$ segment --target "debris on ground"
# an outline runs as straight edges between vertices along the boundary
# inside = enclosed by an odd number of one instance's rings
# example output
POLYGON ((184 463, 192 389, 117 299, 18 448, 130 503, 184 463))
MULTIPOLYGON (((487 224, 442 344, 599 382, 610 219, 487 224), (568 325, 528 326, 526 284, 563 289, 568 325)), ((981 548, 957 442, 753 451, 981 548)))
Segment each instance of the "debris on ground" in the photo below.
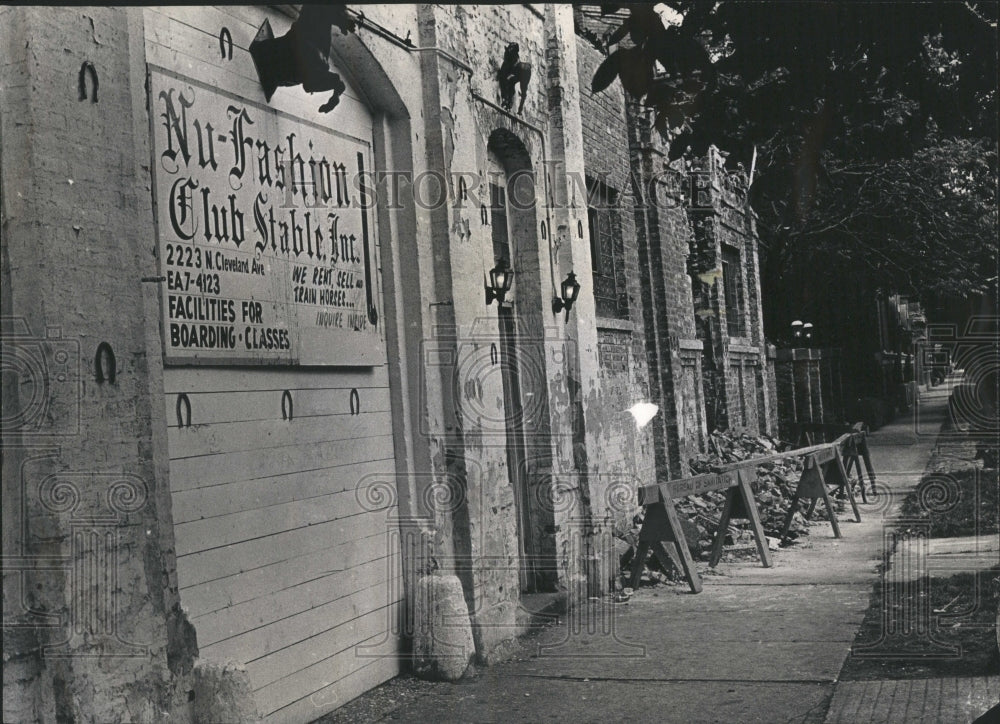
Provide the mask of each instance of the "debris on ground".
MULTIPOLYGON (((803 460, 796 456, 763 462, 757 466, 756 478, 751 484, 770 549, 777 547, 792 498, 802 472, 803 460)), ((717 431, 709 435, 708 452, 700 454, 689 461, 692 476, 712 472, 721 466, 788 451, 792 446, 766 435, 755 436, 743 431, 717 431)), ((710 557, 712 541, 726 501, 726 491, 714 491, 674 500, 689 549, 696 559, 706 560, 710 557)), ((724 544, 724 558, 757 556, 756 546, 747 520, 732 520, 724 544)), ((615 530, 623 580, 627 580, 632 558, 636 552, 643 515, 642 510, 634 517, 630 528, 615 530)), ((646 584, 682 580, 682 574, 676 570, 664 571, 655 556, 650 555, 641 579, 646 584)), ((800 503, 799 510, 794 513, 786 539, 793 541, 809 533, 809 524, 804 515, 804 505, 800 503)), ((812 521, 826 521, 830 517, 821 503, 813 512, 812 521)), ((844 509, 844 501, 834 499, 838 514, 844 509)))

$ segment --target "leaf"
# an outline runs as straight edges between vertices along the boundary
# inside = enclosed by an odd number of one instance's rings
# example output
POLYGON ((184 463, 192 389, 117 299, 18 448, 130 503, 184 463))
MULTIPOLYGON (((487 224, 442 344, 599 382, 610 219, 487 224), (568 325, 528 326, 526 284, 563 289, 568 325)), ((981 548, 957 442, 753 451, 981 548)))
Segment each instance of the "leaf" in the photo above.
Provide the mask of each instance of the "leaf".
POLYGON ((607 41, 608 46, 614 45, 620 42, 630 31, 630 27, 631 23, 629 21, 625 21, 610 35, 607 41))
POLYGON ((625 48, 619 50, 619 75, 623 88, 633 97, 640 98, 648 92, 653 79, 653 65, 649 54, 638 48, 625 48))
POLYGON ((591 88, 592 93, 598 93, 606 89, 615 79, 619 75, 620 50, 616 50, 607 57, 601 64, 596 71, 592 81, 591 88))

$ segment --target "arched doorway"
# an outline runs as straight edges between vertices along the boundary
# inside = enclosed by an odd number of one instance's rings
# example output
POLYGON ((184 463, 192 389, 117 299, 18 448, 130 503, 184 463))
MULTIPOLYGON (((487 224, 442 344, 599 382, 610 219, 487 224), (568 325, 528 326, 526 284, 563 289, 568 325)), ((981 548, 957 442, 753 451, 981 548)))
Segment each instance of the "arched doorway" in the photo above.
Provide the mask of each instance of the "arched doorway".
POLYGON ((520 588, 523 594, 553 590, 556 581, 553 512, 551 502, 551 439, 549 423, 546 365, 547 348, 542 309, 541 281, 543 270, 539 255, 536 201, 538 192, 529 154, 522 141, 509 131, 497 130, 491 134, 488 145, 488 167, 486 183, 490 212, 492 262, 504 259, 514 269, 515 281, 507 302, 497 310, 505 414, 507 463, 517 514, 520 588))

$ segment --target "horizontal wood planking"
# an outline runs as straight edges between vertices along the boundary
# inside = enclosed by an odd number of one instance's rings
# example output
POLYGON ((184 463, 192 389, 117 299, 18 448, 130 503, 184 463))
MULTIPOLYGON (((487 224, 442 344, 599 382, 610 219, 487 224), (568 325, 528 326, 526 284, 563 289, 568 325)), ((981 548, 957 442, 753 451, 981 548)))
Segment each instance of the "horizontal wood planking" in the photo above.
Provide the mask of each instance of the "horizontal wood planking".
POLYGON ((388 459, 352 464, 299 473, 178 491, 173 493, 173 516, 175 525, 244 511, 255 510, 298 500, 314 499, 320 496, 350 490, 363 497, 367 488, 376 483, 396 486, 394 460, 388 459))
POLYGON ((274 449, 298 443, 311 443, 318 444, 342 440, 363 438, 383 433, 392 424, 389 411, 374 412, 363 412, 357 415, 315 416, 304 423, 293 420, 272 419, 208 424, 190 428, 168 428, 168 441, 172 458, 177 459, 217 454, 223 451, 247 451, 253 449, 274 449), (331 418, 324 421, 321 417, 331 418))
POLYGON ((386 522, 388 516, 384 510, 345 519, 282 532, 274 535, 251 539, 238 544, 199 552, 178 557, 178 581, 182 588, 225 577, 282 560, 287 560, 308 551, 332 546, 377 535, 386 538, 392 527, 386 522))
POLYGON ((245 664, 256 689, 291 675, 310 664, 356 645, 372 633, 358 633, 352 625, 357 619, 369 617, 367 624, 380 624, 386 633, 397 623, 389 620, 392 605, 399 602, 400 597, 397 593, 401 587, 398 580, 382 582, 305 611, 289 616, 244 633, 201 648, 202 655, 218 660, 234 660, 245 664))
POLYGON ((171 464, 171 488, 175 491, 226 484, 244 480, 254 480, 287 475, 291 473, 314 471, 357 463, 393 459, 391 434, 387 431, 384 435, 366 438, 363 445, 357 439, 335 441, 321 445, 310 443, 286 446, 276 449, 222 453, 210 456, 173 460, 171 464))
POLYGON ((267 718, 268 724, 284 724, 294 722, 310 721, 352 700, 361 694, 400 674, 400 666, 398 658, 393 656, 387 656, 372 659, 362 667, 357 669, 340 679, 271 713, 267 718))
POLYGON ((386 557, 384 549, 376 552, 384 555, 358 566, 337 571, 280 590, 191 619, 198 632, 199 646, 205 647, 317 607, 346 596, 352 592, 379 585, 381 581, 398 580, 398 572, 391 569, 398 567, 398 560, 386 557))
POLYGON ((398 649, 391 634, 385 633, 386 621, 398 615, 399 603, 386 610, 374 611, 344 626, 351 629, 350 636, 335 629, 297 647, 287 655, 298 661, 300 668, 288 676, 258 687, 258 677, 269 678, 268 673, 271 669, 266 658, 247 666, 258 703, 263 706, 265 715, 290 703, 319 690, 329 683, 343 677, 346 673, 367 663, 368 659, 359 655, 356 647, 367 643, 374 646, 388 636, 389 641, 384 653, 389 656, 394 648, 398 649), (339 642, 346 639, 359 642, 329 654, 339 642), (305 646, 308 642, 312 646, 316 656, 305 646))
MULTIPOLYGON (((238 511, 224 516, 216 516, 181 524, 175 526, 177 556, 231 545, 291 530, 330 522, 345 521, 360 515, 370 516, 371 512, 357 497, 352 485, 348 490, 303 500, 296 500, 263 508, 238 511)), ((378 517, 382 518, 381 525, 387 529, 396 523, 386 520, 383 512, 378 510, 378 517)))
POLYGON ((192 621, 226 607, 254 600, 261 596, 261 592, 277 592, 328 575, 330 571, 344 570, 361 566, 373 560, 394 555, 400 550, 396 536, 387 536, 384 531, 335 545, 328 545, 326 541, 310 541, 319 548, 312 547, 263 565, 236 571, 219 578, 215 578, 181 587, 184 604, 192 613, 192 621))
MULTIPOLYGON (((255 666, 257 687, 269 687, 263 698, 264 711, 284 710, 277 720, 296 714, 299 720, 312 719, 318 710, 310 697, 314 692, 356 694, 398 673, 398 658, 356 658, 355 644, 384 639, 402 594, 393 502, 375 511, 354 491, 359 481, 371 476, 395 485, 387 368, 383 365, 369 369, 166 368, 164 382, 181 597, 200 636, 202 657, 219 660, 232 659, 255 666), (191 402, 192 426, 179 429, 174 409, 180 392, 191 402), (284 389, 292 394, 294 419, 282 420, 281 400, 284 389), (351 389, 359 391, 360 414, 351 415, 351 389)), ((187 8, 146 9, 147 62, 264 106, 263 94, 247 49, 261 21, 268 16, 278 36, 287 30, 290 20, 271 11, 248 8, 187 8), (221 59, 218 33, 224 25, 233 35, 233 61, 221 59)), ((316 110, 324 95, 308 95, 299 88, 279 88, 269 106, 329 129, 330 117, 316 110)), ((371 137, 370 114, 362 105, 358 89, 349 85, 341 101, 337 130, 363 140, 371 137)))

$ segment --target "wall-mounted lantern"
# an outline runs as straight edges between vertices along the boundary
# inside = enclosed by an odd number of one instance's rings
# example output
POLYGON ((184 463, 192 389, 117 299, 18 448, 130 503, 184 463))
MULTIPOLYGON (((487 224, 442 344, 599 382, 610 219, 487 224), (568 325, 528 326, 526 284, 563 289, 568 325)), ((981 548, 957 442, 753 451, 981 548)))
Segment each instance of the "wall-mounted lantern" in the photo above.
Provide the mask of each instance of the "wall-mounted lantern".
POLYGON ((566 314, 565 320, 568 321, 569 312, 578 298, 580 289, 580 285, 576 278, 574 273, 570 272, 560 286, 560 290, 561 298, 554 298, 552 305, 553 313, 557 314, 561 311, 565 310, 566 314))
POLYGON ((514 272, 509 266, 505 258, 501 258, 497 260, 497 264, 489 273, 489 279, 485 285, 485 294, 486 304, 489 305, 493 300, 497 300, 499 306, 503 304, 506 294, 511 288, 514 272))

